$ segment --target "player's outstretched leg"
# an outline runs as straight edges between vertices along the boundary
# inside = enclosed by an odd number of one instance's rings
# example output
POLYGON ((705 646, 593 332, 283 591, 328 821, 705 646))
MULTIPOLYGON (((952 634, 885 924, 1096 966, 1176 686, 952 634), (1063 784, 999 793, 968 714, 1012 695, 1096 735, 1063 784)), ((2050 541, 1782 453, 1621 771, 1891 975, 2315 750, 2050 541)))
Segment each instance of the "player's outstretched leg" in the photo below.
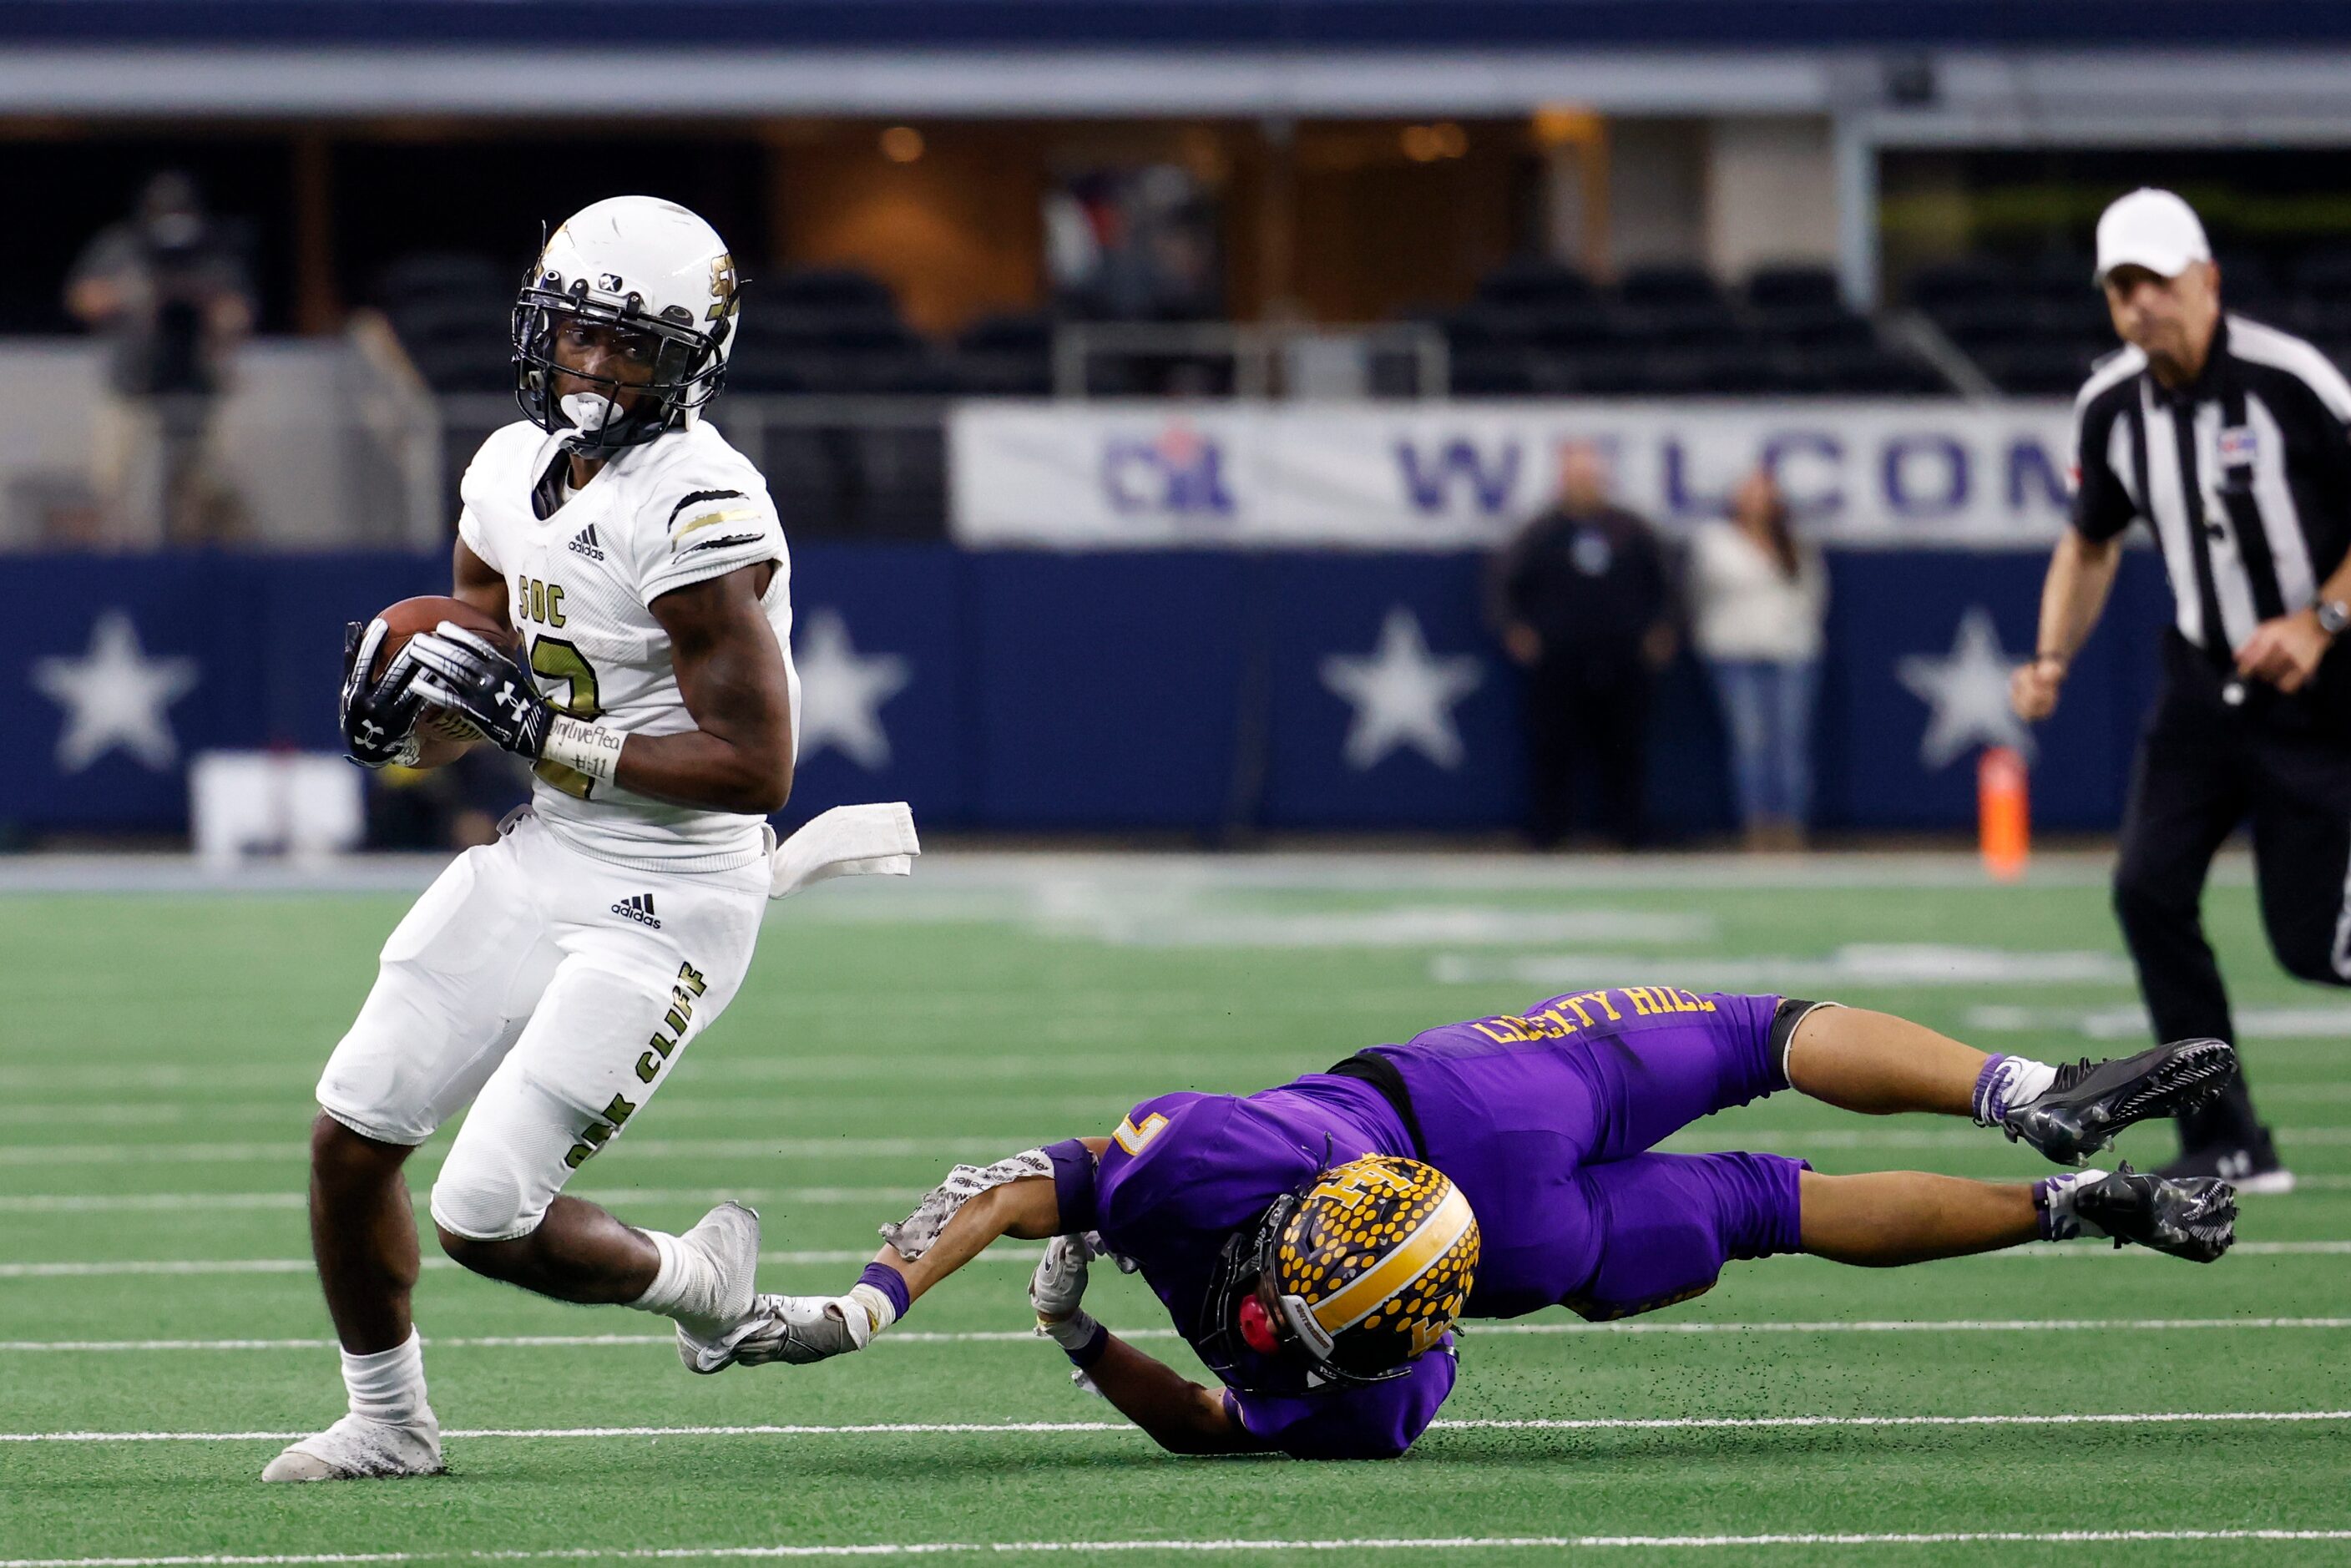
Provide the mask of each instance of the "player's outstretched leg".
POLYGON ((2106 1237, 2197 1262, 2213 1262, 2234 1242, 2235 1194, 2225 1183, 2208 1178, 2169 1179, 2134 1171, 2126 1164, 2112 1173, 2090 1169, 2053 1176, 2028 1185, 1997 1184, 1917 1172, 1893 1172, 1833 1176, 1804 1170, 1799 1177, 1802 1251, 1853 1265, 1896 1266, 2005 1249, 2032 1241, 2106 1237))
POLYGON ((1842 1108, 1875 1114, 1923 1112, 1970 1115, 1981 1125, 2000 1127, 2011 1140, 2026 1142, 2057 1164, 2077 1164, 2107 1146, 2121 1130, 2143 1119, 2172 1116, 2193 1109, 2220 1089, 2237 1071, 2233 1051, 2225 1040, 2179 1040, 2121 1060, 2053 1066, 2017 1055, 1986 1054, 1903 1019, 1863 1009, 1823 1006, 1805 1015, 1790 1039, 1785 1071, 1797 1090, 1842 1108))
POLYGON ((287 1447, 264 1469, 264 1481, 304 1481, 441 1474, 443 1468, 438 1422, 426 1399, 421 1342, 410 1318, 411 1297, 419 1271, 417 1235, 402 1168, 412 1149, 363 1136, 322 1113, 313 1129, 309 1210, 314 1255, 340 1343, 350 1412, 328 1429, 287 1447))
POLYGON ((2215 1260, 2233 1241, 2234 1195, 2225 1184, 2211 1179, 2169 1180, 2129 1170, 2070 1172, 2031 1184, 2001 1184, 1911 1171, 1825 1176, 1784 1155, 1746 1153, 1687 1155, 1649 1153, 1583 1168, 1575 1183, 1599 1229, 1599 1249, 1589 1275, 1560 1299, 1573 1310, 1595 1321, 1636 1314, 1681 1301, 1712 1288, 1726 1261, 1803 1252, 1857 1266, 1892 1267, 2001 1249, 2041 1240, 2108 1237, 2199 1262, 2215 1260))

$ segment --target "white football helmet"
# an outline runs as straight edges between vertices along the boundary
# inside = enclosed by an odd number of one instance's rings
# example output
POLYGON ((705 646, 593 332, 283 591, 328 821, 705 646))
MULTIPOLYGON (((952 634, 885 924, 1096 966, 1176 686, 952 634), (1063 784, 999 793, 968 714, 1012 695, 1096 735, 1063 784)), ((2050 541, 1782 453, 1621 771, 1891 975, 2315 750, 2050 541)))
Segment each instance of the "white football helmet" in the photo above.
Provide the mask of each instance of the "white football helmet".
MULTIPOLYGON (((670 429, 690 425, 721 389, 739 310, 737 268, 726 244, 709 224, 684 206, 651 196, 622 196, 593 203, 558 226, 525 279, 512 319, 517 402, 532 423, 549 432, 567 432, 566 445, 585 455, 599 455, 653 440, 670 429), (653 340, 653 375, 628 412, 593 391, 552 396, 553 348, 559 325, 572 319, 642 334, 653 340)), ((563 370, 569 385, 621 387, 619 381, 563 370)))

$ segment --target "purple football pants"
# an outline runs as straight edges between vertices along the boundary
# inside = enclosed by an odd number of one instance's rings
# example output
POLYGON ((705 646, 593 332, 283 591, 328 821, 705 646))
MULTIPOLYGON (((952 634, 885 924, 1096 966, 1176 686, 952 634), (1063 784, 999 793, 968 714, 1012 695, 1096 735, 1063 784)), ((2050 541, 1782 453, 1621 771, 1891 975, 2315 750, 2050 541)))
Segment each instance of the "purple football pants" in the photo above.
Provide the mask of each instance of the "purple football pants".
MULTIPOLYGON (((1481 1256, 1466 1316, 1504 1319, 1560 1303, 1593 1320, 1624 1316, 1668 1304, 1709 1289, 1726 1261, 1800 1249, 1799 1160, 1764 1154, 1658 1154, 1651 1146, 1704 1115, 1787 1088, 1779 1060, 1786 1029, 1773 1030, 1777 996, 1691 996, 1689 1010, 1636 1016, 1630 1004, 1613 1009, 1623 1016, 1560 1039, 1497 1040, 1513 1020, 1493 1019, 1448 1026, 1384 1050, 1407 1084, 1429 1160, 1460 1185, 1480 1221, 1481 1256)), ((1601 1008, 1586 994, 1586 1014, 1601 1008)))

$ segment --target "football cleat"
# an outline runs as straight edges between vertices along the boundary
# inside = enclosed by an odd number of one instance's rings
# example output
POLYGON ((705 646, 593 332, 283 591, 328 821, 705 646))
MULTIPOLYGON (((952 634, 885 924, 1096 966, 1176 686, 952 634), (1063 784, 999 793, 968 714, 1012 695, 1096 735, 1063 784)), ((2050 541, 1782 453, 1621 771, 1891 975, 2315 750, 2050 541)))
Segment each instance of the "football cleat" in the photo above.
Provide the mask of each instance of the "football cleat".
POLYGON ((2077 1165, 2110 1145, 2116 1134, 2133 1124, 2150 1117, 2169 1117, 2195 1108, 2220 1090, 2238 1070, 2233 1049, 2218 1039, 2191 1039, 2163 1045, 2127 1058, 2094 1063, 2087 1060, 2056 1067, 2053 1084, 2036 1098, 2008 1109, 1999 1122, 2010 1140, 2028 1143, 2057 1165, 2077 1165))
POLYGON ((427 1407, 416 1423, 394 1425, 357 1415, 348 1415, 325 1431, 288 1446, 266 1467, 260 1478, 265 1483, 434 1476, 444 1473, 437 1419, 427 1407))
POLYGON ((862 1348, 846 1318, 836 1308, 843 1298, 761 1294, 740 1321, 716 1333, 696 1336, 680 1323, 677 1339, 682 1361, 691 1372, 711 1375, 735 1364, 756 1365, 773 1364, 808 1364, 862 1348))
POLYGON ((696 1251, 711 1265, 713 1291, 706 1311, 674 1312, 682 1354, 690 1337, 699 1343, 722 1337, 752 1312, 757 1300, 755 1279, 760 1242, 760 1226, 757 1211, 730 1200, 712 1208, 694 1228, 676 1239, 678 1246, 696 1251))
POLYGON ((2161 1167, 2158 1174, 2168 1178, 2214 1177, 2229 1182, 2242 1196, 2275 1196, 2294 1192, 2297 1178, 2277 1154, 2269 1129, 2260 1128, 2252 1143, 2241 1145, 2220 1144, 2193 1149, 2161 1167))
POLYGON ((2225 1182, 2209 1176, 2172 1180, 2136 1171, 2125 1161, 2113 1174, 2055 1179, 2079 1182, 2070 1195, 2072 1214, 2085 1231, 2112 1238, 2117 1249, 2127 1242, 2192 1261, 2209 1263, 2220 1258, 2233 1242, 2237 1209, 2235 1191, 2225 1182))

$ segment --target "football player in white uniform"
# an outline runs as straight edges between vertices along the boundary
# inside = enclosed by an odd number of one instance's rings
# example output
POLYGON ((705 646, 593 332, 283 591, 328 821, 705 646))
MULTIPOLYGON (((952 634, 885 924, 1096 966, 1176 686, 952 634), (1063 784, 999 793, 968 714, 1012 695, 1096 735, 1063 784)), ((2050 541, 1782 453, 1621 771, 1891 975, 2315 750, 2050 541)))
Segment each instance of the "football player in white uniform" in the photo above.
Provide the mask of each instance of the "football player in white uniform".
POLYGON ((761 475, 698 415, 720 389, 738 313, 735 268, 724 241, 702 218, 674 204, 634 195, 595 203, 555 231, 526 281, 513 319, 518 400, 528 417, 490 435, 465 475, 454 592, 515 632, 519 657, 449 622, 410 641, 371 685, 385 623, 353 630, 344 687, 344 735, 362 764, 415 758, 417 716, 434 706, 536 765, 533 805, 495 842, 458 857, 389 936, 374 988, 322 1074, 311 1150, 310 1214, 314 1255, 340 1345, 350 1414, 273 1459, 265 1480, 434 1474, 443 1463, 411 1309, 419 1241, 402 1166, 446 1118, 472 1105, 432 1188, 430 1212, 444 1251, 470 1270, 567 1301, 623 1304, 674 1319, 687 1346, 725 1333, 751 1311, 759 1227, 750 1209, 722 1204, 682 1237, 639 1229, 561 1190, 572 1172, 623 1131, 746 977, 768 890, 767 821, 790 792, 798 727, 786 542, 761 475))

